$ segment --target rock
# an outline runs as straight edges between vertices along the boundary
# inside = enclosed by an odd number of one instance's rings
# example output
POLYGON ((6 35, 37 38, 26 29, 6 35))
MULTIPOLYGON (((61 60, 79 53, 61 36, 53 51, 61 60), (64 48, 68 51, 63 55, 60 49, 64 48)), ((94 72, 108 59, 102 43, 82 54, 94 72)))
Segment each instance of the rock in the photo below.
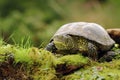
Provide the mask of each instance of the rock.
POLYGON ((99 59, 99 62, 104 62, 105 61, 109 62, 113 60, 111 59, 114 59, 116 56, 115 51, 108 51, 104 56, 99 59))
POLYGON ((116 43, 120 44, 120 28, 114 28, 112 29, 107 29, 107 31, 110 36, 116 43))

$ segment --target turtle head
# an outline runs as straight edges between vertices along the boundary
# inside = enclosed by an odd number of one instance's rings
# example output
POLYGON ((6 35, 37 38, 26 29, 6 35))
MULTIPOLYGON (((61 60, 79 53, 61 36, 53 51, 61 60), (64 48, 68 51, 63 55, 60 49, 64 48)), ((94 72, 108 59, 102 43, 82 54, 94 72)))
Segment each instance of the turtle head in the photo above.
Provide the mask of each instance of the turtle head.
POLYGON ((54 44, 52 40, 45 48, 47 50, 51 52, 55 52, 57 49, 54 44))

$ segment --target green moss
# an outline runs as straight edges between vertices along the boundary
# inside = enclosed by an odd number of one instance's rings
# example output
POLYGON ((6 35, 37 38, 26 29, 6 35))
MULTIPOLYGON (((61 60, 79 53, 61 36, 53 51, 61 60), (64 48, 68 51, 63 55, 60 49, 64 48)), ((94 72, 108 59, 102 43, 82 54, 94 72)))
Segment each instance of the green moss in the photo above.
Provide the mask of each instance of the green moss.
POLYGON ((37 71, 36 70, 34 75, 35 76, 33 76, 35 80, 57 80, 57 76, 56 75, 55 76, 56 72, 54 68, 55 64, 56 59, 55 61, 55 56, 51 53, 43 49, 40 49, 39 52, 39 59, 38 57, 39 61, 38 64, 39 62, 39 67, 37 71))
POLYGON ((15 63, 20 63, 18 62, 23 63, 31 63, 32 61, 29 55, 29 51, 31 50, 27 49, 19 48, 20 49, 16 49, 14 56, 15 60, 15 63))
POLYGON ((85 67, 87 68, 81 69, 77 71, 72 74, 62 77, 63 80, 82 80, 80 79, 89 80, 119 80, 120 78, 120 71, 119 73, 120 67, 120 60, 113 60, 112 62, 108 62, 96 64, 96 65, 89 66, 85 67))
POLYGON ((10 53, 14 53, 15 49, 14 51, 15 48, 11 45, 7 44, 9 45, 1 45, 0 48, 0 61, 4 61, 8 54, 9 55, 10 53))
POLYGON ((56 59, 54 55, 51 53, 43 49, 39 49, 34 47, 28 48, 27 49, 25 48, 20 47, 11 45, 4 45, 0 46, 0 63, 5 62, 9 63, 8 64, 8 66, 10 61, 7 59, 12 57, 14 61, 12 62, 15 64, 11 64, 10 62, 11 66, 17 66, 15 67, 22 65, 21 68, 23 68, 24 67, 26 74, 30 74, 28 75, 35 80, 57 80, 57 78, 55 74, 56 72, 54 68, 56 59), (8 56, 11 55, 10 57, 8 56))
POLYGON ((88 63, 89 61, 89 59, 85 57, 81 56, 83 55, 77 54, 73 54, 75 55, 66 55, 57 59, 57 63, 55 64, 61 64, 74 65, 78 65, 76 66, 80 65, 83 65, 88 63))
MULTIPOLYGON (((90 61, 87 57, 83 57, 82 55, 78 54, 66 55, 58 57, 57 58, 54 54, 43 49, 39 49, 34 47, 29 48, 25 48, 16 46, 10 45, 9 44, 5 45, 2 44, 0 47, 0 63, 5 62, 10 66, 8 63, 9 63, 8 59, 11 53, 14 59, 13 65, 12 63, 11 65, 15 68, 21 65, 22 69, 24 67, 26 74, 34 80, 119 80, 120 78, 120 71, 119 73, 120 67, 120 62, 119 58, 112 59, 114 60, 110 62, 104 62, 102 63, 90 61), (55 74, 57 73, 55 68, 57 67, 55 66, 60 64, 72 65, 79 66, 84 66, 77 70, 73 72, 73 73, 65 75, 63 75, 60 77, 59 77, 55 74)), ((114 47, 114 51, 120 50, 119 49, 119 47, 115 48, 114 47)), ((117 53, 117 56, 120 56, 120 54, 117 53)), ((22 71, 20 70, 18 69, 18 71, 22 71)))

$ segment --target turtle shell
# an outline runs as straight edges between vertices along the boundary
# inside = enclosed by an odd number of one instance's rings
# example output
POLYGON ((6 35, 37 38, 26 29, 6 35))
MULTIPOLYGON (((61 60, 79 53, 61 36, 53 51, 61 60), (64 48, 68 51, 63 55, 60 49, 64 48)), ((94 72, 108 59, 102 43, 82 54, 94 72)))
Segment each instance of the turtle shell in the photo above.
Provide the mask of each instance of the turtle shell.
POLYGON ((52 38, 53 40, 55 36, 56 37, 60 35, 70 35, 83 37, 87 39, 95 42, 101 45, 103 45, 101 46, 105 48, 103 49, 107 49, 111 48, 111 45, 112 47, 115 42, 114 42, 110 37, 106 31, 103 27, 95 23, 81 22, 72 22, 74 23, 69 23, 64 25, 58 29, 58 30, 54 35, 52 38))

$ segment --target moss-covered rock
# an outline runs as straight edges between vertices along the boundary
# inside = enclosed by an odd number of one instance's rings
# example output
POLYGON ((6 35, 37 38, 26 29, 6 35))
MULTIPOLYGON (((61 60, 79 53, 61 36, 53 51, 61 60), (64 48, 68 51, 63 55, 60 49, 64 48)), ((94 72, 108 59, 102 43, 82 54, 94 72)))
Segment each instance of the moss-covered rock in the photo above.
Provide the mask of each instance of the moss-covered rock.
POLYGON ((120 71, 119 73, 120 67, 120 60, 114 60, 111 62, 99 63, 99 64, 91 66, 87 66, 87 67, 83 69, 79 69, 79 70, 69 75, 62 77, 62 80, 119 80, 120 78, 120 71))
POLYGON ((47 51, 43 49, 39 49, 34 47, 29 48, 25 48, 17 46, 6 44, 1 44, 0 47, 0 78, 1 80, 5 79, 10 80, 10 79, 14 80, 18 79, 25 80, 119 80, 120 78, 120 71, 119 73, 120 67, 120 55, 118 51, 120 50, 119 47, 116 46, 111 50, 115 51, 116 55, 116 57, 110 62, 104 62, 98 63, 100 62, 91 61, 86 57, 85 57, 80 54, 65 55, 59 56, 59 57, 50 52, 47 51))
POLYGON ((56 65, 56 69, 57 73, 62 74, 68 74, 79 68, 80 68, 88 64, 89 60, 88 58, 81 56, 83 55, 77 54, 73 54, 75 55, 66 55, 59 58, 57 58, 56 65))

